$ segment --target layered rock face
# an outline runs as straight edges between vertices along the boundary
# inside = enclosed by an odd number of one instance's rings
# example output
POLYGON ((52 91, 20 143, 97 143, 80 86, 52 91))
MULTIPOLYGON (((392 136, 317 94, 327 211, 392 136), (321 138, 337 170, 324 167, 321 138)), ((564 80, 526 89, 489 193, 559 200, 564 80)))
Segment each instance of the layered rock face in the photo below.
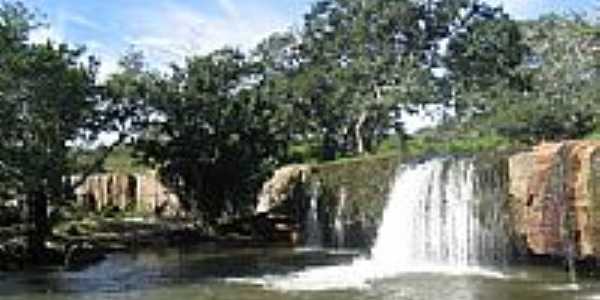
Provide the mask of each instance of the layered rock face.
MULTIPOLYGON (((155 172, 148 172, 136 174, 96 174, 88 177, 83 184, 78 187, 75 191, 78 203, 80 206, 92 211, 101 211, 107 208, 117 208, 122 211, 129 211, 141 214, 157 214, 163 216, 172 216, 183 212, 177 195, 164 186, 155 172)), ((70 181, 77 182, 80 178, 73 176, 70 181)))
POLYGON ((529 152, 524 152, 509 157, 509 185, 511 222, 514 230, 523 247, 532 255, 567 256, 574 256, 581 258, 600 256, 600 141, 567 141, 566 142, 541 144, 529 152))

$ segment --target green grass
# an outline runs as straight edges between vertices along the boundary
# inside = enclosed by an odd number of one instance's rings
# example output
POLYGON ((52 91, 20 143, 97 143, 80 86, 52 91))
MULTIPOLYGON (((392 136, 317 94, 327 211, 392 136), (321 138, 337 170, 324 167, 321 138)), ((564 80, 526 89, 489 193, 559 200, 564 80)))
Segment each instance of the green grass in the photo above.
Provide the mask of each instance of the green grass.
POLYGON ((108 156, 104 164, 104 168, 108 171, 114 172, 131 173, 143 172, 149 169, 149 167, 145 165, 140 161, 133 157, 133 150, 129 148, 118 148, 108 156))
POLYGON ((519 147, 518 143, 497 135, 470 136, 466 135, 449 137, 442 134, 434 134, 428 133, 414 136, 408 139, 403 143, 395 136, 390 137, 382 142, 377 151, 379 155, 390 153, 401 153, 405 156, 447 155, 462 155, 493 151, 500 151, 519 147))
POLYGON ((584 139, 589 140, 600 140, 600 129, 596 129, 598 130, 595 130, 585 136, 584 139))
POLYGON ((320 159, 320 144, 313 142, 307 142, 303 143, 298 143, 290 145, 289 154, 291 162, 296 163, 318 163, 320 159))
MULTIPOLYGON (((103 171, 111 173, 142 173, 151 169, 141 161, 135 158, 133 149, 129 147, 118 147, 112 152, 109 155, 104 162, 102 169, 103 171)), ((94 153, 84 153, 79 155, 78 159, 81 164, 90 164, 98 156, 94 153)))
POLYGON ((476 137, 458 137, 448 140, 434 140, 426 138, 417 138, 408 142, 407 147, 409 153, 423 153, 446 154, 471 154, 502 149, 507 149, 513 147, 515 144, 506 138, 493 135, 488 136, 476 137))

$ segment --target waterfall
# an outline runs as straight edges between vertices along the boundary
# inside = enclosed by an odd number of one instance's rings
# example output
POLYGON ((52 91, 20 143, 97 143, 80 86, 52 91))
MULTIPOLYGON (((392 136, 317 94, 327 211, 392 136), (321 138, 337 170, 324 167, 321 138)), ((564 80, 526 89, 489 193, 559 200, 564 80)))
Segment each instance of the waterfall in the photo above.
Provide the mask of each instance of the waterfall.
POLYGON ((305 227, 304 231, 305 237, 305 246, 310 247, 314 247, 318 248, 322 246, 322 230, 321 225, 319 219, 319 210, 318 203, 320 191, 320 182, 317 182, 311 185, 311 193, 309 199, 309 205, 308 210, 305 217, 305 227))
POLYGON ((491 184, 479 181, 473 159, 456 159, 448 158, 430 160, 420 164, 402 166, 394 181, 370 257, 358 258, 348 265, 314 268, 262 283, 271 288, 286 290, 314 290, 368 287, 373 280, 397 276, 407 273, 441 273, 449 275, 461 275, 470 274, 479 276, 502 277, 501 273, 481 267, 492 264, 505 254, 505 242, 499 208, 501 207, 498 196, 501 189, 497 180, 492 180, 491 184))
MULTIPOLYGON (((485 212, 480 206, 484 204, 478 195, 478 191, 486 189, 477 186, 478 182, 476 176, 473 161, 468 159, 457 160, 453 159, 436 159, 419 165, 407 167, 401 171, 392 189, 375 244, 371 251, 371 260, 376 263, 391 264, 397 269, 427 266, 455 266, 462 267, 475 266, 488 263, 498 256, 498 252, 504 252, 504 234, 499 222, 498 212, 485 212), (493 221, 485 222, 484 218, 492 216, 493 221)), ((487 209, 492 209, 494 205, 488 205, 487 209)))
POLYGON ((345 208, 346 199, 347 195, 346 189, 342 187, 339 193, 339 202, 337 206, 334 222, 334 227, 335 241, 336 247, 340 248, 345 246, 345 236, 344 219, 343 212, 345 208))

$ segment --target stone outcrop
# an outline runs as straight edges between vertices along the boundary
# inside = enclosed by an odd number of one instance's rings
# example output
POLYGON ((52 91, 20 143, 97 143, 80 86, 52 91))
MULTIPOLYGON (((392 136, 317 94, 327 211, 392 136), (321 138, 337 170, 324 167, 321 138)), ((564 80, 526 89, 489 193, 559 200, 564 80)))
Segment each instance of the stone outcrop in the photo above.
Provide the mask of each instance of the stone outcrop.
POLYGON ((529 254, 533 255, 589 257, 599 257, 600 251, 600 141, 566 141, 558 143, 544 143, 535 147, 532 151, 513 155, 509 160, 509 186, 511 223, 516 235, 529 254))
MULTIPOLYGON (((159 175, 155 172, 145 172, 147 173, 123 174, 110 173, 102 174, 95 174, 87 177, 84 183, 79 186, 75 191, 75 195, 79 206, 86 208, 91 211, 95 211, 99 212, 105 209, 117 209, 121 211, 129 211, 144 215, 157 214, 164 216, 172 216, 183 212, 177 195, 166 187, 160 180, 159 175)), ((75 183, 82 178, 75 176, 70 180, 75 183)))
POLYGON ((271 178, 265 182, 258 196, 256 211, 258 213, 265 213, 282 204, 286 199, 290 198, 295 186, 300 183, 306 182, 307 178, 311 172, 310 166, 306 165, 289 165, 276 170, 271 178))

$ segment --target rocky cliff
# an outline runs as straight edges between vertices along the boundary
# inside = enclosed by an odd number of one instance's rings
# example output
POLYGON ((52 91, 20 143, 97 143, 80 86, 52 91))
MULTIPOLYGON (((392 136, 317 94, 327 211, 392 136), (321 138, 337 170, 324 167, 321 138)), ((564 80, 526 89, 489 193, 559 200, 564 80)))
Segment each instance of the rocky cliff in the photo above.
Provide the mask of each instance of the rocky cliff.
POLYGON ((532 255, 567 256, 575 256, 581 258, 600 256, 600 141, 566 141, 558 143, 544 143, 535 147, 530 151, 520 153, 509 157, 509 173, 510 213, 514 230, 523 247, 532 255))
MULTIPOLYGON (((142 215, 152 215, 157 214, 163 216, 171 216, 184 212, 181 207, 179 200, 176 194, 165 186, 161 181, 157 173, 149 171, 150 172, 125 174, 115 173, 94 174, 90 176, 75 190, 75 195, 79 206, 88 210, 98 212, 108 209, 117 209, 121 211, 127 211, 142 215)), ((81 178, 74 175, 71 179, 72 182, 78 182, 81 178)))

